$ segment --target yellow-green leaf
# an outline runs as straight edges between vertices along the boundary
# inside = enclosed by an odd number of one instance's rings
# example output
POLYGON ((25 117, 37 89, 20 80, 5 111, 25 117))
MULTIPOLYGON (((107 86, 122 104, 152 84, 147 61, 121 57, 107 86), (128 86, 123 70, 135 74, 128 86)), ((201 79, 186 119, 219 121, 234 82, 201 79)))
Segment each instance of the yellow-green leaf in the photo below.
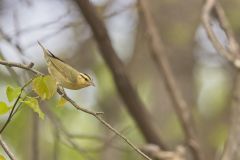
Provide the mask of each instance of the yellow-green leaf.
POLYGON ((17 98, 21 92, 21 88, 19 87, 17 87, 7 86, 6 93, 7 97, 9 101, 10 102, 11 102, 17 98))
POLYGON ((46 99, 50 99, 56 92, 57 88, 56 81, 49 75, 45 76, 39 76, 34 79, 32 85, 33 83, 33 89, 43 100, 46 99))
POLYGON ((32 97, 27 97, 26 100, 22 101, 22 103, 26 104, 28 106, 33 109, 34 112, 38 113, 39 117, 42 119, 44 119, 44 115, 45 116, 43 112, 41 110, 37 99, 32 97))
POLYGON ((8 112, 11 108, 12 107, 10 107, 4 102, 0 102, 0 115, 2 115, 8 112))
POLYGON ((62 106, 67 102, 67 100, 61 96, 57 103, 57 106, 61 107, 62 106))
POLYGON ((0 155, 0 160, 6 160, 3 155, 0 155))

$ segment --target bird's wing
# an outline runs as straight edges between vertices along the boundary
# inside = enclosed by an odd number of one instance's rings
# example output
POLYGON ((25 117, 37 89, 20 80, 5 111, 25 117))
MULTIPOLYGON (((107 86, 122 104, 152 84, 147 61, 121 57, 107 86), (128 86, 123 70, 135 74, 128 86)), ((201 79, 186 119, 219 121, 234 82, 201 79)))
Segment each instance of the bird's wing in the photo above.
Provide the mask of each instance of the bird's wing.
POLYGON ((54 72, 58 72, 58 76, 59 74, 62 75, 64 77, 65 77, 66 81, 69 80, 69 83, 75 83, 77 80, 77 76, 76 76, 79 72, 73 68, 69 65, 64 62, 64 61, 57 57, 47 49, 39 42, 38 43, 43 50, 44 52, 44 56, 47 62, 50 69, 50 71, 52 66, 54 68, 54 72))
POLYGON ((63 60, 55 56, 52 52, 47 49, 48 53, 49 56, 55 59, 57 59, 65 63, 63 60))
POLYGON ((72 83, 75 83, 77 80, 77 76, 76 76, 78 73, 78 71, 77 71, 69 65, 60 60, 53 57, 51 57, 49 58, 50 62, 55 69, 62 75, 72 83))

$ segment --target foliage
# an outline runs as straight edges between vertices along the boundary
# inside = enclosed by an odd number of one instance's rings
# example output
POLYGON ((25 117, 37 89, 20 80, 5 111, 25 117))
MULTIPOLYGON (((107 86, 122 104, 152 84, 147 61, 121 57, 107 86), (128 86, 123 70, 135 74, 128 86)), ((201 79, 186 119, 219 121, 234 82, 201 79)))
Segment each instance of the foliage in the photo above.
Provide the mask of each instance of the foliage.
POLYGON ((0 102, 0 115, 7 113, 11 108, 12 107, 10 107, 4 102, 0 102))
POLYGON ((50 99, 56 92, 57 88, 56 81, 49 75, 45 76, 40 76, 36 77, 33 81, 33 86, 32 84, 33 90, 43 99, 41 100, 50 99))
POLYGON ((5 156, 0 155, 0 160, 7 160, 3 157, 5 156))
POLYGON ((7 97, 9 101, 10 102, 11 102, 17 98, 20 94, 21 93, 21 89, 22 88, 18 87, 7 86, 6 93, 7 97))

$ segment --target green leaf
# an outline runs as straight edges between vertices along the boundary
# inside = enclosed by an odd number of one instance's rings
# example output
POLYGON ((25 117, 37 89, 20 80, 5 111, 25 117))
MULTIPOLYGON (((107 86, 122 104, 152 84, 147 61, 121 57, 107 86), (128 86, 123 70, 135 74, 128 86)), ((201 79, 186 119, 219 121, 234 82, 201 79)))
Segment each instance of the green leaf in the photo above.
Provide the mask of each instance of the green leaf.
POLYGON ((64 106, 64 104, 68 101, 66 99, 61 96, 57 103, 58 108, 59 107, 64 106))
POLYGON ((41 110, 37 99, 32 97, 27 97, 26 100, 22 101, 22 103, 26 104, 28 106, 33 109, 34 112, 38 113, 39 117, 42 119, 44 119, 44 115, 45 116, 43 112, 41 110))
POLYGON ((0 160, 6 160, 3 155, 0 155, 0 160))
POLYGON ((57 88, 56 81, 49 75, 45 76, 39 76, 34 79, 32 85, 33 83, 33 89, 43 100, 46 99, 50 99, 56 92, 57 88))
POLYGON ((6 93, 7 97, 9 101, 10 102, 11 102, 17 98, 20 94, 21 93, 21 89, 22 88, 18 87, 7 86, 6 93))
POLYGON ((2 115, 8 112, 12 107, 10 107, 4 102, 0 102, 0 115, 2 115))

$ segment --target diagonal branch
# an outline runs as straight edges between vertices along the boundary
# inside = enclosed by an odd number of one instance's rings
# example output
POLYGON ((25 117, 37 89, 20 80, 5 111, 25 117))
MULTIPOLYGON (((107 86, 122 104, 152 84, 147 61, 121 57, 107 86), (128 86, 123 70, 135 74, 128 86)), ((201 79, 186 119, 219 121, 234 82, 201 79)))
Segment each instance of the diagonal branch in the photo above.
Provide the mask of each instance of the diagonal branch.
MULTIPOLYGON (((150 117, 149 113, 141 100, 129 79, 127 75, 126 71, 122 62, 117 55, 111 43, 111 41, 105 26, 102 20, 101 20, 93 6, 89 0, 76 0, 76 1, 80 8, 82 13, 89 25, 92 30, 94 36, 101 52, 100 52, 112 73, 117 88, 122 99, 126 105, 127 108, 130 113, 141 131, 147 141, 147 142, 159 145, 163 148, 165 147, 159 137, 157 132, 154 127, 150 117)), ((104 122, 99 118, 100 121, 104 122)))
POLYGON ((11 160, 16 160, 15 156, 14 155, 10 150, 6 143, 5 142, 2 138, 2 136, 0 136, 0 144, 3 149, 10 159, 11 160))
POLYGON ((203 5, 202 16, 202 22, 210 40, 217 51, 226 58, 229 62, 233 64, 237 71, 236 79, 233 93, 232 106, 231 127, 229 133, 228 139, 225 143, 224 149, 222 154, 221 156, 221 160, 227 160, 234 159, 236 158, 237 150, 239 150, 240 144, 240 137, 239 139, 240 131, 240 116, 239 118, 240 110, 240 105, 239 107, 240 101, 240 75, 239 71, 240 67, 239 46, 236 39, 235 40, 234 34, 226 17, 221 5, 215 0, 207 0, 204 6, 203 5), (227 36, 228 40, 228 45, 226 49, 219 41, 214 33, 212 28, 210 24, 213 11, 215 11, 217 20, 227 36))
MULTIPOLYGON (((101 115, 104 113, 100 112, 94 112, 81 107, 74 101, 66 95, 67 94, 62 93, 60 89, 58 89, 58 93, 62 96, 76 108, 76 109, 93 116, 97 119, 107 128, 113 132, 121 138, 130 146, 138 153, 143 157, 148 160, 153 160, 145 154, 136 146, 129 140, 127 138, 114 128, 101 117, 101 115)), ((16 67, 24 69, 32 72, 38 75, 45 75, 40 72, 32 68, 33 65, 30 65, 32 66, 17 63, 2 61, 0 59, 0 64, 11 67, 16 67)), ((28 83, 24 84, 27 85, 28 83)))
POLYGON ((151 55, 152 58, 159 72, 164 75, 164 81, 171 96, 172 100, 174 103, 174 108, 182 126, 185 137, 187 144, 190 148, 192 151, 194 157, 199 160, 202 159, 202 153, 199 148, 199 144, 195 131, 193 120, 193 117, 190 108, 187 103, 183 97, 181 92, 177 85, 175 78, 171 69, 171 67, 168 60, 166 56, 166 50, 160 37, 158 31, 156 24, 151 14, 148 3, 146 0, 139 0, 139 10, 142 16, 146 26, 149 38, 150 39, 149 44, 152 50, 151 55))
POLYGON ((240 68, 239 51, 239 47, 228 22, 226 18, 225 14, 220 4, 215 2, 217 1, 215 0, 207 0, 202 10, 202 22, 205 29, 210 40, 217 51, 237 68, 240 68), (210 24, 212 18, 211 13, 212 13, 214 9, 215 9, 217 17, 216 18, 218 19, 219 23, 224 30, 227 36, 229 43, 228 47, 227 48, 222 45, 217 37, 214 32, 211 26, 211 22, 210 24))

